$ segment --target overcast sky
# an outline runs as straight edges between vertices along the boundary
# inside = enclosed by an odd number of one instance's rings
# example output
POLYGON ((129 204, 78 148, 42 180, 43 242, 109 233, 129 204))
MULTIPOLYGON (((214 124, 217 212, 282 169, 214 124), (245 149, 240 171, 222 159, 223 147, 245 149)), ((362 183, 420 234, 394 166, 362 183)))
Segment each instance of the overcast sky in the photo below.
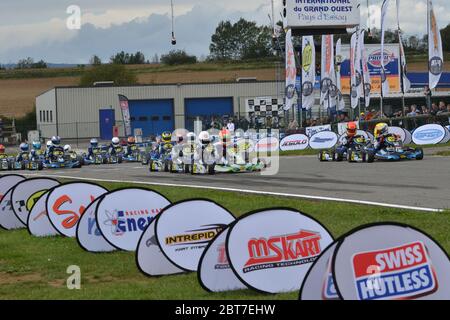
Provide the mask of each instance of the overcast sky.
MULTIPOLYGON (((30 57, 56 63, 87 63, 92 55, 96 54, 106 61, 113 53, 123 50, 129 52, 142 51, 149 60, 155 54, 165 53, 174 48, 170 43, 171 24, 170 19, 170 0, 0 0, 0 63, 16 62, 19 58, 30 57), (69 30, 66 25, 68 15, 66 11, 70 5, 78 5, 81 9, 81 19, 82 25, 80 30, 69 30)), ((178 43, 175 49, 182 49, 199 56, 208 55, 211 36, 220 20, 235 21, 241 17, 255 21, 261 24, 269 24, 268 15, 271 11, 270 0, 173 0, 175 5, 175 26, 178 43)), ((426 31, 426 0, 401 0, 401 19, 402 29, 408 34, 423 35, 426 31)), ((433 0, 439 25, 442 28, 450 23, 450 0, 433 0)), ((372 18, 370 24, 379 28, 380 7, 382 0, 368 0, 372 18)), ((392 9, 388 17, 389 27, 395 28, 395 0, 390 0, 392 9)), ((361 12, 363 24, 367 21, 367 11, 366 0, 362 0, 362 8, 361 12)), ((281 4, 283 0, 276 0, 276 19, 280 21, 281 4)))

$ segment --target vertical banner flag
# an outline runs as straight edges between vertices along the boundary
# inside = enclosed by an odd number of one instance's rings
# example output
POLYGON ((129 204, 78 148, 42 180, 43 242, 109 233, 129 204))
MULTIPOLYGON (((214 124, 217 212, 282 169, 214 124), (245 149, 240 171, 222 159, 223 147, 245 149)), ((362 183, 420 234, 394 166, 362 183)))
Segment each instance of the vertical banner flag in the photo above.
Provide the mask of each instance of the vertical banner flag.
POLYGON ((372 89, 371 82, 371 78, 369 69, 368 62, 367 54, 365 49, 365 45, 364 38, 365 33, 364 29, 361 33, 361 37, 360 46, 362 62, 363 84, 364 93, 365 101, 365 106, 367 109, 370 105, 371 89, 372 89))
POLYGON ((428 26, 429 30, 428 31, 429 61, 429 88, 432 89, 436 88, 436 87, 439 82, 441 75, 443 71, 443 57, 442 42, 440 32, 437 23, 436 17, 434 13, 432 1, 429 0, 428 9, 428 17, 429 21, 428 26))
POLYGON ((288 30, 286 34, 286 93, 285 91, 286 98, 284 110, 290 110, 293 105, 296 89, 295 84, 296 86, 296 73, 297 75, 294 49, 292 41, 292 31, 288 30))
POLYGON ((385 27, 387 11, 389 3, 389 0, 384 0, 382 5, 381 12, 381 59, 381 68, 380 72, 381 76, 381 80, 382 96, 383 96, 389 93, 390 88, 389 87, 389 83, 387 79, 385 67, 385 53, 384 49, 385 31, 385 27))
POLYGON ((314 96, 315 72, 315 48, 313 36, 304 36, 302 39, 302 107, 307 110, 310 110, 314 105, 315 100, 314 96))
POLYGON ((333 35, 322 35, 321 74, 321 96, 320 103, 327 109, 332 106, 331 103, 331 99, 332 91, 334 91, 334 96, 336 96, 335 92, 332 88, 333 84, 333 78, 335 77, 334 70, 334 48, 333 35))
POLYGON ((357 28, 356 32, 352 35, 351 40, 350 58, 351 78, 351 106, 354 110, 359 104, 359 100, 361 96, 361 86, 362 82, 361 69, 361 52, 359 49, 359 41, 360 35, 359 28, 357 28))
POLYGON ((338 39, 336 45, 336 51, 335 55, 336 67, 335 66, 336 72, 336 76, 337 98, 337 109, 340 110, 344 110, 345 108, 345 102, 342 94, 341 75, 341 65, 343 61, 341 39, 338 39))
POLYGON ((124 122, 125 134, 125 136, 131 136, 132 132, 131 131, 131 121, 129 107, 129 102, 127 97, 123 95, 119 95, 119 99, 120 107, 122 113, 122 117, 124 122))
POLYGON ((403 93, 410 91, 411 85, 410 81, 407 77, 407 67, 406 58, 403 45, 402 33, 400 27, 400 0, 396 0, 397 12, 397 21, 398 29, 399 45, 400 55, 401 65, 402 79, 403 89, 402 87, 403 93))

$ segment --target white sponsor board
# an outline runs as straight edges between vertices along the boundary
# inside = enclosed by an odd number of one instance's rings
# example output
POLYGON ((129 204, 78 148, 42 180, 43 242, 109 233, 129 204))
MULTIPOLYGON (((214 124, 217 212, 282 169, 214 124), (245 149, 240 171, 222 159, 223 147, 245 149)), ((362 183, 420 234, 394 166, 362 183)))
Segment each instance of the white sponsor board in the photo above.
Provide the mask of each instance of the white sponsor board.
POLYGON ((280 145, 280 150, 283 151, 288 151, 305 150, 309 145, 309 139, 306 135, 302 134, 293 134, 295 135, 291 135, 287 136, 281 140, 280 145))
POLYGON ((46 206, 49 219, 54 228, 62 235, 69 237, 76 237, 76 227, 87 206, 98 197, 107 192, 105 188, 95 184, 89 183, 74 182, 61 185, 61 186, 54 188, 47 198, 47 202, 46 206))
POLYGON ((418 145, 429 145, 438 144, 445 140, 447 132, 446 132, 445 128, 440 125, 436 124, 429 124, 420 127, 415 130, 412 135, 413 142, 418 145))
POLYGON ((446 127, 445 126, 446 134, 446 135, 444 139, 443 140, 442 142, 441 140, 441 144, 445 144, 449 142, 450 140, 450 130, 446 127))
POLYGON ((338 141, 338 135, 335 133, 331 131, 323 131, 317 133, 310 138, 309 144, 311 148, 316 150, 325 149, 329 149, 334 147, 338 141))
POLYGON ((300 300, 340 300, 335 288, 331 268, 333 255, 338 242, 334 242, 328 247, 314 263, 308 272, 301 287, 299 297, 300 300))
POLYGON ((412 136, 411 132, 405 129, 404 130, 406 135, 405 142, 403 143, 407 144, 411 144, 412 142, 412 136))
POLYGON ((25 177, 17 175, 8 175, 0 177, 0 226, 5 229, 8 230, 23 228, 26 226, 15 216, 12 206, 12 201, 11 197, 13 189, 18 183, 25 180, 25 177))
POLYGON ((332 29, 341 28, 339 29, 355 27, 360 24, 360 1, 355 0, 341 1, 330 1, 326 2, 310 1, 286 0, 286 24, 287 28, 300 29, 315 29, 319 28, 332 29))
POLYGON ((103 199, 104 194, 93 201, 86 209, 84 213, 80 219, 77 225, 76 234, 77 240, 81 248, 89 252, 109 252, 114 251, 117 249, 109 244, 104 238, 99 229, 97 224, 96 217, 96 211, 98 203, 103 199))
POLYGON ((267 138, 260 139, 257 143, 255 147, 255 151, 260 152, 277 152, 279 149, 279 140, 275 137, 265 137, 267 138))
POLYGON ((159 276, 183 273, 184 271, 176 266, 168 260, 161 250, 156 239, 155 228, 155 224, 156 220, 154 219, 146 229, 142 235, 139 241, 136 252, 136 262, 140 271, 146 275, 151 276, 159 276))
POLYGON ((393 134, 399 136, 401 139, 403 143, 405 143, 407 138, 407 134, 405 130, 403 128, 397 127, 389 127, 388 132, 390 133, 388 134, 393 134))
POLYGON ((232 270, 228 259, 226 247, 226 238, 230 229, 228 226, 211 242, 205 250, 199 262, 198 278, 201 285, 206 291, 213 292, 220 292, 247 289, 246 285, 242 283, 232 270))
POLYGON ((127 188, 107 193, 97 206, 96 216, 98 226, 104 238, 112 245, 118 249, 129 251, 135 251, 137 247, 140 237, 152 220, 166 207, 170 205, 170 201, 157 192, 146 189, 136 188, 127 188))
POLYGON ((173 205, 165 209, 157 219, 156 224, 156 237, 159 245, 164 255, 176 266, 186 271, 197 271, 200 259, 209 242, 213 240, 219 232, 226 228, 231 223, 235 220, 234 216, 227 210, 212 201, 200 199, 180 202, 173 205))
POLYGON ((25 177, 18 175, 16 175, 12 174, 14 175, 8 175, 0 176, 0 201, 1 201, 8 191, 21 181, 25 180, 25 177))
POLYGON ((28 179, 17 184, 12 193, 11 199, 12 201, 13 212, 22 223, 26 225, 27 224, 28 216, 32 208, 38 199, 45 193, 49 190, 61 184, 56 180, 48 178, 31 178, 33 179, 28 179))
POLYGON ((311 137, 316 134, 323 131, 330 131, 332 130, 331 125, 323 125, 321 126, 307 127, 306 130, 306 135, 309 137, 311 137))
POLYGON ((248 214, 238 220, 231 228, 227 236, 227 241, 226 245, 229 261, 234 272, 241 281, 249 287, 262 292, 273 293, 296 291, 300 289, 301 284, 307 272, 313 263, 327 246, 333 242, 332 236, 321 224, 308 216, 297 211, 286 209, 271 209, 248 214))
POLYGON ((59 233, 53 226, 50 222, 47 212, 46 204, 48 196, 52 190, 51 188, 50 190, 41 196, 37 201, 33 207, 28 217, 27 226, 29 232, 32 236, 41 237, 46 237, 59 235, 59 233))
POLYGON ((450 260, 444 249, 437 244, 432 238, 420 231, 409 226, 395 223, 381 223, 361 227, 348 234, 340 240, 335 252, 332 267, 337 293, 343 300, 403 300, 407 299, 450 300, 450 272, 450 260))

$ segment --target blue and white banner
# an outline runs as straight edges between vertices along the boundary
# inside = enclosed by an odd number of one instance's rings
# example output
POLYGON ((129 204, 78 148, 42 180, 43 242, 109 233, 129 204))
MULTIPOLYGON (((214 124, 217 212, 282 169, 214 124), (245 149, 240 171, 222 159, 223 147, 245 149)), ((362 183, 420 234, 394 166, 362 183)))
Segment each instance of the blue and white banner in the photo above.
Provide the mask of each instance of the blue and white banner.
POLYGON ((314 105, 315 100, 314 93, 314 87, 316 79, 315 72, 315 48, 313 36, 304 36, 302 39, 302 105, 303 109, 310 110, 314 105))
POLYGON ((385 28, 387 11, 389 3, 389 0, 384 0, 382 5, 381 14, 381 66, 381 70, 382 96, 389 94, 389 83, 387 79, 385 68, 384 48, 385 32, 385 28))
POLYGON ((428 17, 429 21, 428 26, 428 36, 429 58, 429 85, 430 89, 434 89, 438 84, 443 71, 443 64, 444 66, 443 58, 442 41, 439 28, 437 22, 433 7, 432 1, 428 0, 428 17))
POLYGON ((297 72, 295 58, 295 54, 293 45, 292 40, 292 31, 288 30, 286 34, 286 91, 285 89, 286 100, 284 110, 290 110, 293 105, 296 91, 296 76, 297 72))

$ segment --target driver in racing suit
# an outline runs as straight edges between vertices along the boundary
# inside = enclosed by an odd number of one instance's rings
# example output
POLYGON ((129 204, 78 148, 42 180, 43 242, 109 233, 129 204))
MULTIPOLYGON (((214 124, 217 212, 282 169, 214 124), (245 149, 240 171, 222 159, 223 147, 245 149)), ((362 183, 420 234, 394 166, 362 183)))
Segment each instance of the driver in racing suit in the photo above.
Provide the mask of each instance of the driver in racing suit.
POLYGON ((388 135, 389 137, 389 128, 387 124, 385 123, 380 123, 375 126, 374 134, 375 144, 374 142, 374 147, 376 151, 379 151, 385 148, 386 148, 386 139, 388 135))
POLYGON ((108 152, 110 155, 115 156, 117 155, 117 151, 120 151, 121 146, 120 145, 120 139, 117 137, 113 137, 111 141, 111 143, 109 147, 108 152))
POLYGON ((51 161, 55 161, 57 160, 57 156, 55 156, 55 152, 59 153, 64 154, 64 150, 62 146, 61 148, 60 142, 61 144, 61 140, 59 136, 53 136, 51 140, 52 144, 49 149, 48 152, 48 157, 50 160, 51 161))
POLYGON ((172 133, 167 131, 165 132, 163 132, 161 136, 161 142, 159 145, 159 153, 160 157, 162 156, 166 156, 170 154, 171 154, 173 147, 172 137, 172 133))
POLYGON ((38 141, 34 141, 32 144, 32 149, 30 153, 30 157, 32 160, 36 160, 42 155, 43 155, 41 148, 41 143, 38 141))
POLYGON ((361 135, 357 135, 357 126, 355 122, 350 122, 347 127, 346 131, 346 135, 345 139, 341 142, 340 147, 343 147, 347 149, 347 150, 351 149, 356 145, 355 141, 362 138, 365 142, 365 137, 361 135))
POLYGON ((90 140, 90 145, 88 149, 88 151, 87 158, 93 160, 95 155, 95 151, 98 151, 98 140, 94 138, 90 140))
POLYGON ((127 142, 127 151, 125 155, 127 157, 128 157, 132 156, 133 152, 137 145, 136 146, 136 141, 134 137, 128 137, 127 142))

